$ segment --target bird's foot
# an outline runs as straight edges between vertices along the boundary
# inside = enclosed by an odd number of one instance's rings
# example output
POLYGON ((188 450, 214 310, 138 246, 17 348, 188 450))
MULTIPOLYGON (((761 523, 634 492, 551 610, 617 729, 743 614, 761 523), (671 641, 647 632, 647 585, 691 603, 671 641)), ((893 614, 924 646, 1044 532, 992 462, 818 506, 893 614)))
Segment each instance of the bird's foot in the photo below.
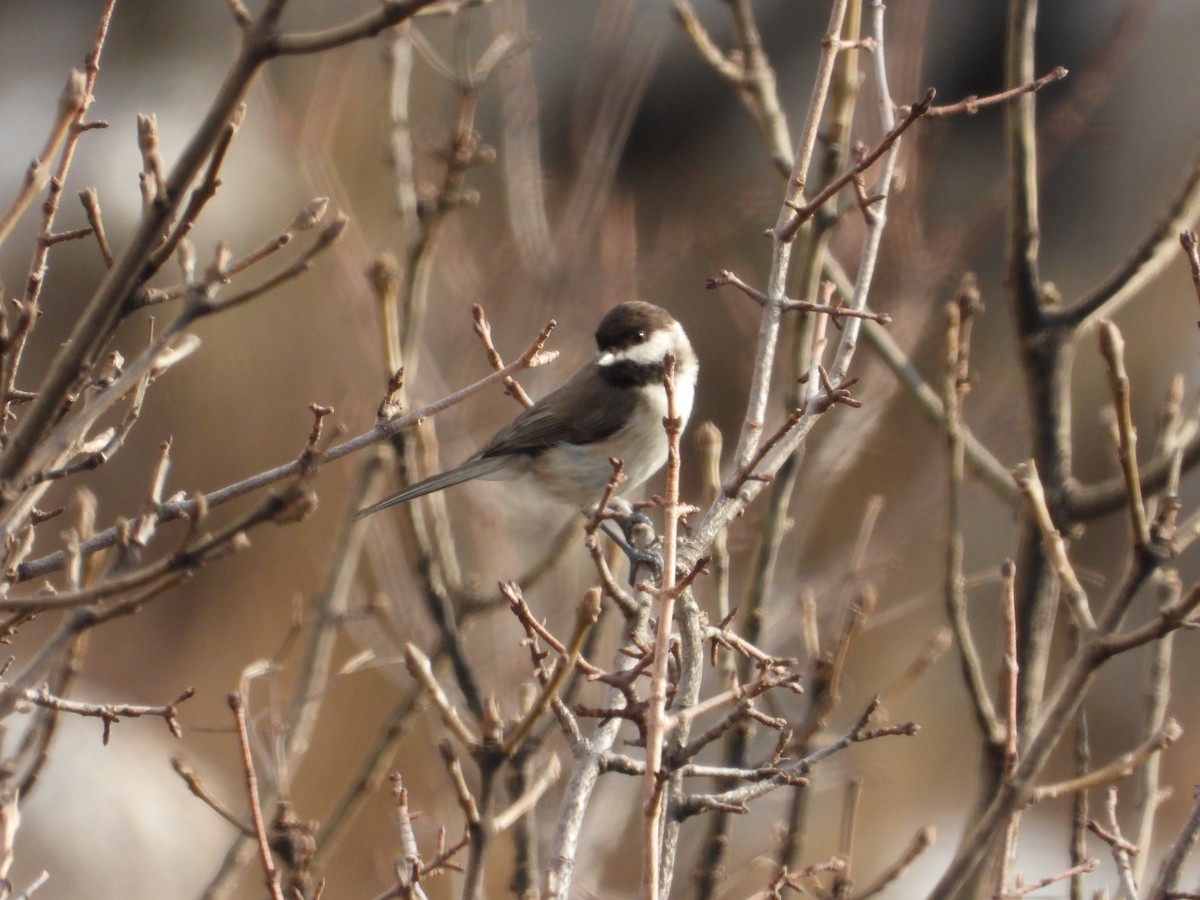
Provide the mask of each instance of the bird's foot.
POLYGON ((609 505, 610 520, 617 523, 622 531, 620 535, 605 523, 602 527, 605 532, 622 550, 630 561, 629 585, 634 585, 640 580, 638 576, 643 568, 649 568, 653 579, 657 580, 663 569, 663 559, 660 551, 661 539, 657 534, 649 517, 638 511, 627 501, 615 498, 609 505))

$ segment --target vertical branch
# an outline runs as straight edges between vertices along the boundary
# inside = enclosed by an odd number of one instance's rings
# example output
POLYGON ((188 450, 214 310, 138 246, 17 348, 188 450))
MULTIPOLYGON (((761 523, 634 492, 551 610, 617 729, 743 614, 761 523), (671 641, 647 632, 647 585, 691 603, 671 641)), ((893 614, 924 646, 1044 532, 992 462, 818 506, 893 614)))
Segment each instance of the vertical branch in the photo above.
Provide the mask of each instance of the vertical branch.
MULTIPOLYGON (((408 115, 414 33, 408 28, 396 30, 389 56, 390 78, 391 152, 397 202, 404 231, 405 254, 400 264, 381 258, 374 267, 376 289, 381 301, 389 372, 402 371, 410 384, 417 374, 428 306, 429 286, 448 216, 474 196, 464 188, 467 173, 475 166, 492 161, 495 152, 481 141, 475 127, 481 87, 512 46, 512 37, 501 33, 473 66, 465 56, 470 31, 462 23, 455 38, 461 55, 454 75, 458 113, 444 154, 445 162, 434 198, 420 209, 416 198, 414 157, 408 115)), ((436 493, 421 503, 405 504, 404 511, 415 539, 428 610, 443 637, 460 688, 474 716, 484 715, 482 693, 459 637, 452 595, 462 579, 444 498, 436 493)), ((436 436, 431 424, 393 438, 403 480, 412 481, 436 452, 436 436)))
MULTIPOLYGON (((1087 859, 1086 846, 1087 825, 1089 817, 1089 806, 1088 791, 1080 790, 1072 799, 1072 816, 1069 846, 1070 861, 1073 868, 1080 865, 1087 859)), ((1091 751, 1089 725, 1086 710, 1080 709, 1075 716, 1073 750, 1075 777, 1082 777, 1091 769, 1091 751)), ((1070 893, 1071 900, 1085 900, 1083 871, 1071 876, 1070 893)), ((1075 641, 1079 640, 1079 628, 1072 628, 1075 641)))
MULTIPOLYGON (((897 137, 888 148, 881 161, 875 194, 863 207, 868 228, 859 253, 859 266, 853 292, 846 305, 855 310, 864 310, 872 284, 887 216, 888 200, 891 192, 902 139, 897 137)), ((880 126, 885 135, 896 128, 895 107, 889 87, 884 35, 885 6, 881 0, 871 0, 872 20, 872 36, 874 40, 873 68, 878 96, 880 126)), ((863 321, 857 317, 849 317, 845 322, 843 333, 833 363, 828 370, 830 379, 836 386, 844 380, 856 348, 863 321)), ((931 101, 931 96, 927 95, 926 102, 931 101)))
MULTIPOLYGON (((1038 203, 1038 176, 1036 118, 1036 96, 1032 92, 1015 97, 1005 108, 1005 123, 1011 208, 1009 216, 1009 274, 1014 310, 1026 333, 1040 325, 1042 309, 1042 287, 1039 274, 1040 229, 1038 203)), ((1037 0, 1014 0, 1009 5, 1006 41, 1005 86, 1011 88, 1033 80, 1037 6, 1037 0)))
MULTIPOLYGON (((1147 679, 1147 697, 1140 734, 1146 738, 1162 729, 1166 721, 1167 702, 1170 696, 1170 678, 1172 666, 1173 635, 1167 635, 1151 647, 1151 659, 1147 679)), ((1153 846, 1155 820, 1159 807, 1165 796, 1159 782, 1161 754, 1152 754, 1134 773, 1135 783, 1133 844, 1145 850, 1153 846)), ((1163 609, 1178 602, 1181 592, 1178 572, 1172 569, 1159 573, 1157 591, 1159 608, 1163 609)), ((1133 859, 1134 878, 1139 883, 1143 882, 1148 860, 1149 852, 1143 852, 1133 859)))
MULTIPOLYGON (((1182 462, 1181 428, 1185 427, 1181 411, 1183 391, 1183 376, 1177 375, 1173 380, 1159 414, 1159 425, 1155 451, 1169 455, 1171 466, 1166 485, 1156 504, 1157 509, 1152 534, 1168 540, 1174 538, 1179 501, 1178 496, 1182 462)), ((1153 646, 1147 678, 1146 702, 1141 729, 1145 740, 1164 727, 1170 697, 1174 635, 1165 636, 1153 646)), ((1133 803, 1134 845, 1143 848, 1153 847, 1156 815, 1168 793, 1160 785, 1160 754, 1153 754, 1135 772, 1135 791, 1133 803)), ((1158 606, 1160 611, 1178 604, 1182 592, 1179 573, 1174 567, 1155 572, 1158 606)), ((1139 853, 1132 862, 1132 878, 1137 883, 1144 883, 1149 853, 1139 853)), ((1198 278, 1197 260, 1191 259, 1193 280, 1198 278)), ((1194 256, 1194 243, 1188 257, 1194 256)))
POLYGON ((234 714, 244 773, 252 823, 267 888, 273 900, 284 900, 282 889, 269 845, 258 793, 257 781, 246 722, 244 699, 240 693, 232 693, 228 699, 229 705, 234 714))
POLYGON ((1136 547, 1147 547, 1150 542, 1150 531, 1138 471, 1136 449, 1136 431, 1134 427, 1130 395, 1130 384, 1124 361, 1124 340, 1116 326, 1111 322, 1103 322, 1100 326, 1100 346, 1108 367, 1109 380, 1116 412, 1119 460, 1126 484, 1132 535, 1136 547))
POLYGON ((427 896, 419 881, 422 869, 422 861, 412 823, 413 816, 408 807, 408 793, 398 772, 393 772, 391 776, 393 796, 395 801, 395 816, 397 828, 400 834, 403 859, 396 864, 398 885, 414 900, 427 900, 427 896))
MULTIPOLYGON (((700 424, 696 438, 700 448, 701 468, 705 486, 706 502, 714 502, 721 489, 720 466, 723 438, 721 431, 710 421, 700 424)), ((728 535, 726 530, 721 529, 713 543, 711 577, 716 603, 717 621, 725 621, 731 612, 730 600, 728 535)), ((733 685, 733 679, 737 676, 736 665, 731 655, 725 654, 718 661, 719 670, 722 674, 722 683, 727 687, 733 685)), ((751 644, 758 642, 749 638, 751 644)))
MULTIPOLYGON (((537 896, 538 846, 538 823, 535 810, 531 809, 517 820, 513 827, 514 860, 508 887, 516 898, 529 898, 537 896)), ((511 760, 505 786, 509 796, 515 801, 523 795, 535 780, 535 766, 532 754, 524 753, 511 760)))
MULTIPOLYGON (((1010 559, 1002 567, 1005 637, 1004 662, 1005 736, 1003 760, 1004 782, 1011 783, 1018 765, 1019 739, 1018 701, 1019 693, 1019 662, 1017 652, 1018 622, 1016 612, 1015 585, 1015 569, 1010 559)), ((1003 845, 999 859, 999 869, 995 890, 997 896, 1004 896, 1009 889, 1011 865, 1014 859, 1020 812, 1014 809, 1005 823, 1003 845)))
POLYGON ((662 575, 660 588, 657 632, 654 647, 654 661, 646 712, 646 759, 642 793, 644 825, 644 847, 642 881, 642 895, 645 900, 653 900, 659 896, 663 817, 664 812, 663 791, 665 776, 662 767, 666 720, 666 700, 671 639, 676 598, 676 555, 680 512, 679 493, 679 438, 683 423, 677 412, 674 381, 675 359, 669 354, 665 360, 663 384, 667 400, 667 415, 664 421, 668 446, 663 508, 664 523, 663 528, 662 575))
POLYGON ((780 304, 786 294, 786 284, 793 242, 783 231, 793 215, 792 209, 801 204, 820 122, 834 71, 834 61, 841 47, 839 40, 848 0, 835 0, 832 7, 808 109, 778 220, 772 232, 773 249, 771 267, 767 283, 768 302, 764 303, 757 341, 757 351, 748 394, 747 410, 732 464, 732 471, 745 471, 756 453, 763 430, 770 387, 770 377, 777 345, 781 314, 780 304))
MULTIPOLYGON (((744 104, 749 107, 776 165, 786 177, 796 166, 785 119, 780 109, 773 72, 767 60, 749 1, 730 5, 741 52, 741 68, 734 64, 730 71, 744 104)), ((858 40, 861 28, 862 0, 849 0, 838 33, 842 50, 833 57, 826 122, 819 143, 825 152, 819 167, 819 188, 825 187, 838 175, 848 157, 852 119, 858 92, 858 40)), ((770 597, 786 527, 788 507, 800 474, 803 447, 788 456, 772 481, 741 613, 746 640, 758 643, 766 603, 770 597)), ((794 313, 782 323, 790 374, 782 402, 789 413, 803 403, 802 375, 811 375, 814 315, 794 313)), ((797 233, 799 248, 799 297, 816 300, 830 233, 836 218, 833 214, 812 216, 797 233)), ((705 851, 695 878, 700 898, 711 897, 716 890, 731 815, 728 810, 713 810, 709 817, 705 851)), ((729 731, 723 750, 724 764, 734 767, 745 765, 750 723, 744 720, 729 731)), ((676 1, 676 12, 687 31, 704 47, 706 37, 688 4, 676 1)), ((752 677, 750 660, 742 658, 738 677, 745 681, 752 677)), ((729 789, 733 783, 717 780, 717 790, 729 789)), ((730 62, 718 53, 713 64, 730 62)))
MULTIPOLYGON (((676 613, 680 636, 679 677, 673 702, 673 713, 676 717, 667 750, 669 759, 678 760, 685 758, 693 718, 685 713, 697 705, 702 684, 705 665, 704 641, 701 626, 702 615, 692 590, 686 587, 680 595, 676 613)), ((668 814, 665 822, 661 868, 662 872, 659 882, 662 897, 669 897, 676 864, 683 823, 679 816, 668 814)), ((677 809, 686 796, 682 773, 676 768, 671 774, 668 784, 667 813, 677 809)))
POLYGON ((851 779, 846 783, 843 796, 841 824, 839 834, 838 857, 843 863, 842 867, 835 871, 833 885, 833 896, 838 899, 850 896, 852 881, 850 875, 853 864, 855 841, 863 788, 863 778, 857 777, 851 779))
POLYGON ((1180 235, 1180 242, 1184 250, 1195 291, 1200 300, 1200 237, 1195 230, 1184 230, 1180 235))
POLYGON ((970 318, 978 307, 979 299, 973 278, 965 277, 958 296, 947 305, 946 352, 942 403, 945 411, 945 432, 948 448, 948 489, 947 500, 949 527, 944 591, 947 613, 957 644, 960 664, 986 754, 1000 752, 1004 730, 997 716, 968 618, 963 569, 964 546, 962 512, 962 499, 965 471, 965 446, 962 415, 962 402, 969 389, 968 363, 970 318))
MULTIPOLYGON (((544 880, 543 896, 548 900, 564 900, 569 896, 584 819, 599 777, 603 758, 612 748, 620 731, 622 720, 615 716, 600 722, 591 736, 579 742, 573 749, 576 762, 564 793, 551 844, 544 880)), ((623 645, 646 641, 648 629, 649 604, 639 604, 627 620, 622 638, 623 645)), ((617 653, 614 675, 624 675, 640 664, 634 654, 617 653)), ((614 685, 609 687, 605 702, 613 708, 620 709, 626 705, 626 695, 614 685)))
MULTIPOLYGON (((1005 108, 1005 133, 1010 201, 1007 242, 1009 299, 1023 354, 1023 369, 1031 418, 1033 457, 1044 482, 1052 518, 1060 532, 1068 526, 1061 507, 1071 471, 1070 454, 1071 413, 1069 383, 1072 344, 1070 331, 1047 324, 1045 295, 1039 272, 1040 233, 1035 92, 1015 97, 1005 108)), ((1019 655, 1022 670, 1020 708, 1022 734, 1037 716, 1043 699, 1056 610, 1055 575, 1041 548, 1034 524, 1027 518, 1022 522, 1017 564, 1021 582, 1018 587, 1019 655)), ((1037 0, 1014 0, 1010 3, 1006 40, 1006 87, 1013 88, 1033 79, 1037 0)))
MULTIPOLYGON (((839 176, 849 160, 853 119, 859 92, 859 45, 861 34, 863 0, 851 0, 845 14, 841 36, 844 48, 835 61, 834 75, 830 89, 830 105, 826 128, 820 142, 825 151, 820 167, 817 188, 824 190, 839 176)), ((836 210, 823 210, 804 223, 798 235, 800 251, 798 295, 803 300, 816 301, 822 288, 821 281, 829 257, 828 244, 837 219, 836 210)), ((785 408, 789 411, 800 405, 798 381, 809 368, 814 315, 802 314, 788 318, 786 326, 786 339, 790 345, 790 363, 793 388, 785 395, 785 408)))

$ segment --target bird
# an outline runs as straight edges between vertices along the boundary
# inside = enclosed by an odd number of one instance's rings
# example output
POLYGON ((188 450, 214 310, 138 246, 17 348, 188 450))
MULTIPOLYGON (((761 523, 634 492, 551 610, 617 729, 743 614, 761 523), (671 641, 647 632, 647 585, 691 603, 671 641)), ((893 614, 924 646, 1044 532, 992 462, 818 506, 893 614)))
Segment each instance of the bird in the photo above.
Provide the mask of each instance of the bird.
POLYGON ((667 413, 667 399, 663 383, 666 355, 674 355, 675 412, 685 426, 692 410, 699 366, 697 357, 680 323, 663 308, 648 302, 634 300, 617 305, 602 318, 595 333, 597 354, 563 384, 520 413, 465 462, 414 484, 357 512, 355 519, 473 479, 504 479, 523 476, 535 493, 584 510, 597 504, 612 474, 611 458, 621 459, 625 478, 620 489, 625 491, 643 483, 663 466, 669 454, 663 420, 667 413))

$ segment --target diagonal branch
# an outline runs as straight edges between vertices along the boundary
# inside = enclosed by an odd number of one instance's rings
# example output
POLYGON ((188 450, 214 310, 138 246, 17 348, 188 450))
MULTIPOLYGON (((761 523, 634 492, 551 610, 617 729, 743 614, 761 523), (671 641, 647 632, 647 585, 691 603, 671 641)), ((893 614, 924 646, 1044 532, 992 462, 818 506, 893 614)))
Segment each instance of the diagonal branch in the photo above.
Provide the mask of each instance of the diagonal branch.
MULTIPOLYGON (((503 368, 492 372, 472 384, 426 406, 416 409, 389 421, 379 423, 369 430, 329 449, 323 456, 324 462, 332 461, 386 440, 426 418, 444 410, 521 370, 543 364, 555 358, 556 352, 544 352, 542 348, 553 326, 552 321, 521 356, 503 368)), ((159 523, 192 517, 201 503, 210 508, 220 505, 284 479, 298 475, 303 471, 303 461, 297 459, 249 477, 194 499, 174 500, 164 503, 157 513, 159 523)), ((26 562, 17 567, 14 576, 16 581, 25 581, 60 569, 68 560, 67 551, 58 551, 39 559, 26 562)), ((79 551, 85 557, 112 546, 120 539, 121 529, 114 527, 100 532, 80 544, 79 551)))
POLYGON ((1108 318, 1161 274, 1174 257, 1180 232, 1192 226, 1200 215, 1200 154, 1194 161, 1176 197, 1162 219, 1134 250, 1126 260, 1100 284, 1074 302, 1048 316, 1048 322, 1080 328, 1089 326, 1102 318, 1108 318))
POLYGON ((276 0, 266 4, 256 20, 243 30, 242 43, 202 121, 164 182, 162 194, 145 210, 133 234, 76 321, 72 331, 54 359, 35 399, 28 405, 0 460, 0 483, 8 484, 19 478, 36 446, 58 416, 63 404, 80 372, 86 370, 117 324, 128 299, 145 280, 147 262, 179 210, 190 185, 216 149, 260 70, 273 57, 285 54, 316 52, 368 37, 417 13, 435 0, 392 0, 359 20, 315 34, 280 36, 277 26, 285 4, 276 0))

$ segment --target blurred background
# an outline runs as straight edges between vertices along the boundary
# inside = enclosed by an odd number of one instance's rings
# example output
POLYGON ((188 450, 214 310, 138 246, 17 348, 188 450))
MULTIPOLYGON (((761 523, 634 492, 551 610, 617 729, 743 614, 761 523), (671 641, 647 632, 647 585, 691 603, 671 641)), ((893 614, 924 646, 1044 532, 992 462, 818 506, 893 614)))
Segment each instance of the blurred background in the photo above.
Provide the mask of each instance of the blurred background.
MULTIPOLYGON (((732 289, 705 291, 705 280, 723 268, 763 285, 783 183, 733 90, 700 60, 662 2, 524 3, 547 223, 515 240, 510 223, 527 187, 515 167, 511 74, 500 70, 481 90, 477 129, 498 160, 466 176, 479 201, 450 215, 434 268, 417 380, 406 387, 413 406, 485 375, 488 364, 471 329, 471 304, 485 306, 501 353, 514 358, 551 316, 560 360, 521 379, 536 398, 592 353, 591 331, 605 309, 635 295, 668 307, 687 327, 703 364, 694 424, 711 419, 732 443, 742 418, 759 309, 732 289)), ((257 82, 222 176, 224 185, 192 236, 202 266, 222 239, 240 256, 278 232, 311 197, 325 196, 352 221, 345 239, 306 276, 248 305, 200 323, 201 350, 157 383, 125 451, 88 479, 103 525, 141 510, 159 443, 174 439, 168 492, 215 489, 295 457, 312 424, 308 403, 330 404, 347 437, 370 429, 387 377, 375 302, 365 272, 379 253, 403 247, 387 150, 387 77, 381 40, 270 65, 257 82)), ((141 613, 92 634, 82 689, 89 698, 160 704, 192 685, 180 743, 154 721, 120 723, 106 748, 95 725, 71 722, 25 811, 12 881, 21 886, 44 868, 52 875, 38 897, 195 897, 223 854, 230 831, 170 773, 169 755, 184 754, 236 810, 243 807, 226 697, 248 665, 279 653, 304 605, 321 587, 358 463, 345 459, 321 469, 318 512, 301 524, 255 531, 250 551, 212 566, 141 613), (64 814, 88 827, 67 833, 64 814)), ((1200 4, 1099 1, 1045 5, 1039 25, 1038 74, 1062 64, 1073 74, 1043 92, 1042 274, 1071 299, 1103 279, 1162 215, 1195 158, 1200 121, 1195 95, 1200 4)), ((768 650, 800 653, 798 598, 807 589, 829 616, 864 576, 878 589, 879 605, 851 659, 839 731, 873 694, 896 682, 943 624, 944 452, 942 439, 865 347, 854 361, 864 410, 836 409, 818 426, 808 449, 769 618, 768 650), (871 497, 884 499, 865 574, 846 566, 871 497)), ((934 385, 940 377, 942 308, 965 271, 977 272, 987 312, 977 324, 967 422, 1007 466, 1026 458, 1024 393, 1004 297, 1001 112, 990 108, 973 116, 919 123, 910 133, 870 306, 894 316, 893 332, 934 385)), ((102 61, 91 117, 110 124, 82 138, 58 227, 86 224, 75 193, 96 186, 112 245, 119 249, 140 211, 135 114, 155 112, 168 167, 204 113, 236 48, 237 34, 225 3, 119 0, 102 61)), ((911 896, 937 874, 974 795, 977 741, 954 659, 947 657, 887 705, 891 719, 920 721, 921 736, 843 753, 817 780, 811 861, 834 852, 841 786, 850 775, 866 778, 858 861, 869 879, 927 822, 939 826, 939 844, 890 896, 911 896)), ((370 651, 370 662, 334 679, 308 759, 289 777, 301 818, 322 819, 409 678, 398 658, 401 640, 428 641, 431 630, 413 597, 397 518, 372 525, 375 561, 356 598, 387 597, 393 629, 349 626, 338 659, 370 651)), ((4 1, 0 9, 0 197, 11 197, 42 143, 68 69, 81 66, 95 30, 100 0, 4 1)), ((889 7, 889 56, 895 100, 911 103, 932 85, 943 103, 1000 89, 1005 5, 995 0, 918 0, 889 7)), ((1198 369, 1195 295, 1182 258, 1121 313, 1139 426, 1147 436, 1171 377, 1183 373, 1193 403, 1198 369)), ((553 511, 530 507, 511 486, 486 484, 448 496, 464 568, 481 593, 525 570, 543 549, 553 511)), ((754 6, 794 135, 805 110, 828 5, 764 0, 754 6)), ((980 642, 993 666, 998 656, 998 564, 1016 551, 1012 515, 984 486, 968 487, 967 555, 980 642)), ((36 381, 104 271, 94 242, 76 241, 54 250, 23 380, 36 381)), ((328 896, 371 896, 388 885, 397 848, 386 783, 327 861, 328 896)), ((615 864, 631 784, 604 782, 577 875, 578 896, 626 896, 637 871, 615 864)), ((394 763, 412 787, 421 841, 461 821, 433 749, 442 729, 429 715, 419 718, 394 763)), ((1094 341, 1083 341, 1076 361, 1076 472, 1085 481, 1117 473, 1100 412, 1109 395, 1094 341)), ((411 108, 418 183, 434 181, 457 103, 454 87, 418 58, 411 108)), ((1096 760, 1127 750, 1123 726, 1143 696, 1136 653, 1107 669, 1091 708, 1096 760)), ((784 799, 777 796, 735 822, 728 897, 746 896, 772 875, 764 854, 784 799)), ((458 406, 437 419, 443 461, 460 462, 518 409, 498 391, 458 406)), ((468 643, 484 673, 501 681, 528 677, 518 629, 507 613, 475 621, 468 643)), ((1097 595, 1120 573, 1125 520, 1113 515, 1079 538, 1074 560, 1097 595)), ((555 628, 566 627, 589 570, 579 547, 529 601, 555 628)), ((1175 788, 1159 833, 1172 836, 1190 805, 1196 754, 1186 748, 1166 755, 1164 781, 1175 788)), ((22 291, 37 225, 36 205, 0 252, 5 295, 22 291)), ((290 28, 319 28, 373 8, 371 3, 292 0, 285 20, 290 28)), ((518 20, 513 0, 469 12, 471 56, 518 20)), ((752 510, 730 533, 736 606, 761 514, 752 510)), ((453 60, 459 24, 430 18, 416 26, 433 46, 453 60)), ((833 251, 853 271, 861 229, 851 214, 833 240, 833 251)), ((725 4, 699 0, 697 9, 719 43, 730 40, 725 4)), ((1172 706, 1192 744, 1200 713, 1182 690, 1172 706)), ((129 355, 145 342, 145 316, 124 326, 117 345, 129 355)), ((869 88, 858 110, 858 139, 878 139, 869 88)), ((702 501, 694 444, 685 442, 686 495, 702 501)), ((262 732, 276 698, 263 680, 251 705, 262 732)), ((1035 876, 1064 867, 1056 844, 1049 860, 1021 859, 1035 876)), ((1178 653, 1179 685, 1199 677, 1193 654, 1178 653)), ((35 623, 10 649, 28 655, 45 623, 35 623)), ((1196 507, 1197 488, 1185 481, 1184 513, 1196 507)), ((250 873, 241 891, 255 897, 259 878, 250 873)), ((1182 560, 1185 585, 1199 568, 1182 560)))

